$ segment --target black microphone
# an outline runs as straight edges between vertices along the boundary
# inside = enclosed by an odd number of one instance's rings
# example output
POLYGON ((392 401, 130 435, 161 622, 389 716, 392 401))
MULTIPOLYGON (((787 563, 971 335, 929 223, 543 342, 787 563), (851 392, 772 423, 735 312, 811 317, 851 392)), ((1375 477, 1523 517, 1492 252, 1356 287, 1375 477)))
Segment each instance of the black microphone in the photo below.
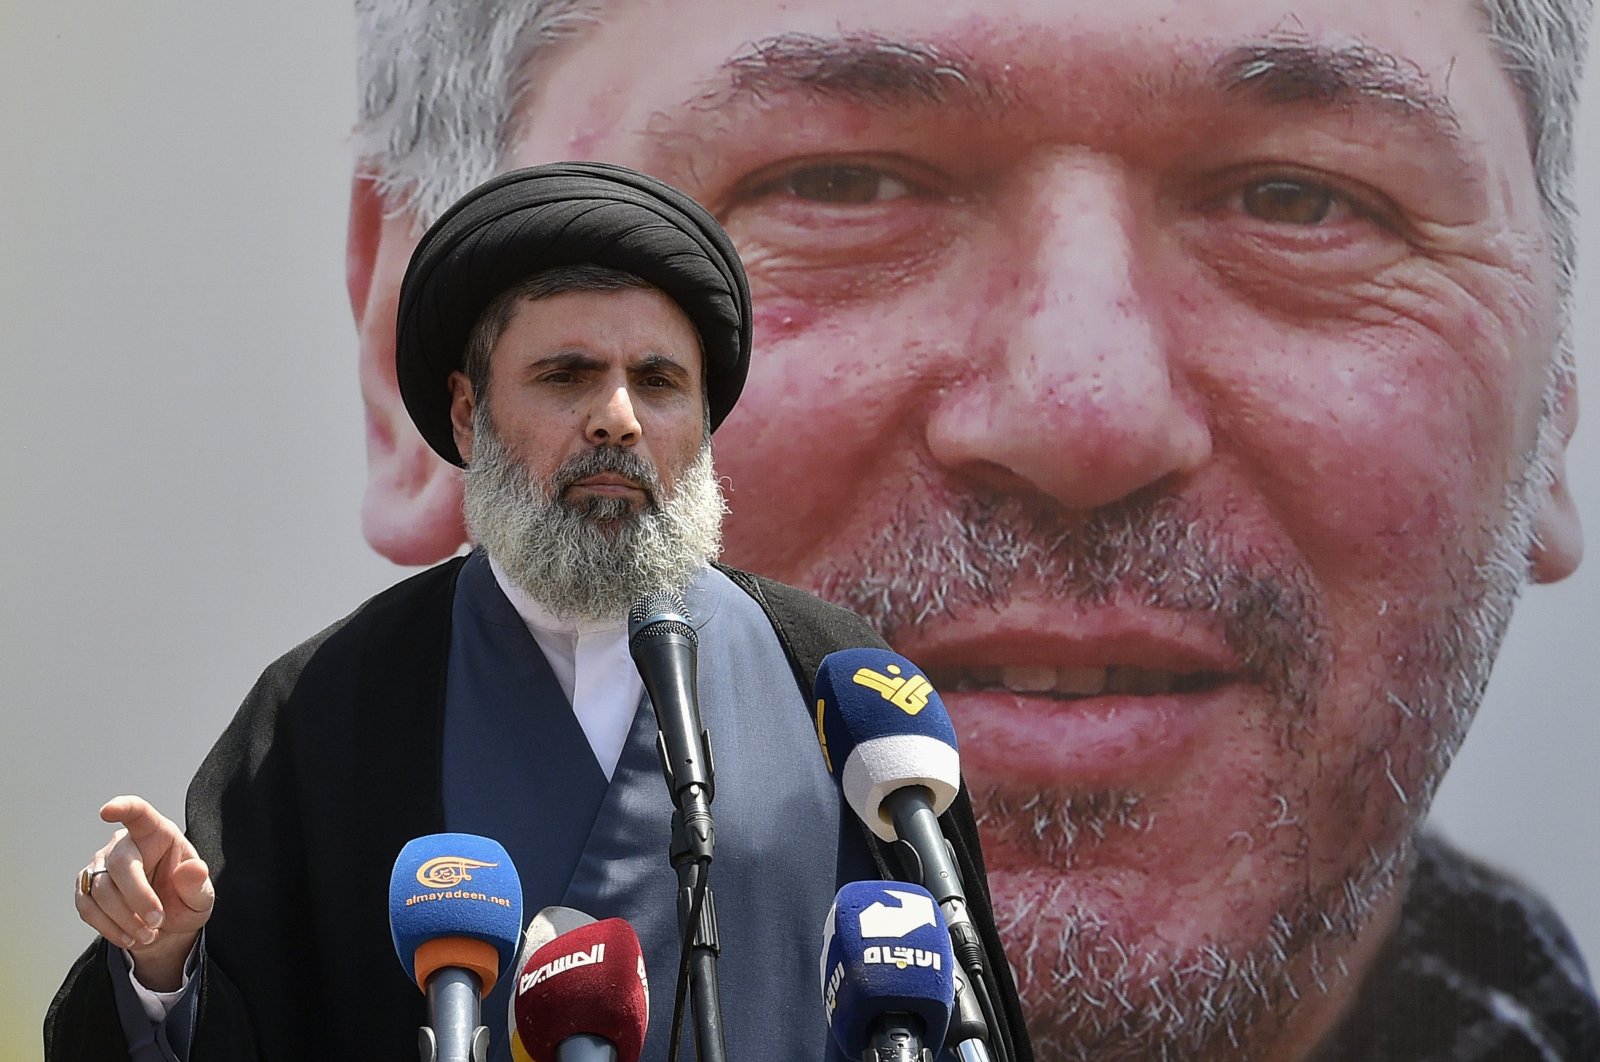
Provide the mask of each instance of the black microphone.
MULTIPOLYGON (((668 588, 650 591, 633 604, 629 617, 629 650, 642 679, 659 723, 658 751, 673 803, 684 815, 692 840, 703 814, 703 830, 710 831, 709 806, 715 794, 709 736, 701 724, 696 687, 696 660, 698 637, 690 623, 687 606, 681 594, 668 588)), ((712 836, 708 831, 703 839, 707 855, 711 854, 712 836)))
POLYGON ((676 1044, 685 983, 694 1009, 697 1043, 701 1062, 726 1062, 716 963, 720 949, 714 899, 708 882, 716 832, 710 806, 714 795, 714 774, 710 738, 701 722, 696 687, 697 636, 681 593, 660 588, 649 592, 634 603, 629 615, 629 650, 644 683, 658 722, 658 756, 675 809, 669 858, 678 876, 678 915, 683 948, 679 966, 679 985, 670 1040, 676 1044))

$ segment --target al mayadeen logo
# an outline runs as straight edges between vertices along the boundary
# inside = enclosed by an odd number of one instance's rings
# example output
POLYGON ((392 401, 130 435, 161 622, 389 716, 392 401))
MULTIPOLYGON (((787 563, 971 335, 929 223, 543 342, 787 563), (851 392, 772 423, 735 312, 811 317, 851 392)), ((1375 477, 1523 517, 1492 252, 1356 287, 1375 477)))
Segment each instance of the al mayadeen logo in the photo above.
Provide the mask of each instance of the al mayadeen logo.
POLYGON ((457 856, 441 856, 427 861, 417 869, 416 878, 421 885, 435 891, 410 896, 405 899, 406 906, 427 902, 451 899, 490 902, 509 909, 512 905, 508 898, 456 887, 472 879, 471 870, 495 868, 498 864, 457 856))

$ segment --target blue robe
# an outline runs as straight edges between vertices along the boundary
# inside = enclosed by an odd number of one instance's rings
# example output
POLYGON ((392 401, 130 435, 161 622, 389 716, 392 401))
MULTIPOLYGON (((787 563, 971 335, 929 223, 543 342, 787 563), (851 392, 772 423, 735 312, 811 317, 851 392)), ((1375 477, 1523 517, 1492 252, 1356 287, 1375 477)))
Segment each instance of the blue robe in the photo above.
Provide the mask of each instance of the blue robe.
MULTIPOLYGON (((560 686, 518 613, 500 590, 481 555, 468 560, 458 581, 445 705, 444 809, 448 829, 493 837, 505 845, 521 875, 525 913, 556 905, 629 921, 639 934, 648 970, 651 1017, 643 1059, 665 1060, 677 965, 676 876, 667 859, 672 807, 655 750, 657 724, 647 698, 642 697, 614 776, 608 784, 560 686)), ((835 1056, 822 1014, 818 970, 823 921, 839 884, 879 876, 859 827, 841 819, 840 796, 818 753, 806 701, 791 678, 788 659, 758 604, 714 568, 702 574, 685 594, 700 643, 696 680, 703 723, 713 738, 717 840, 711 876, 721 942, 719 981, 728 1057, 814 1062, 835 1056)), ((509 1059, 504 1018, 512 977, 505 977, 492 993, 483 1013, 494 1037, 492 1058, 509 1059)))

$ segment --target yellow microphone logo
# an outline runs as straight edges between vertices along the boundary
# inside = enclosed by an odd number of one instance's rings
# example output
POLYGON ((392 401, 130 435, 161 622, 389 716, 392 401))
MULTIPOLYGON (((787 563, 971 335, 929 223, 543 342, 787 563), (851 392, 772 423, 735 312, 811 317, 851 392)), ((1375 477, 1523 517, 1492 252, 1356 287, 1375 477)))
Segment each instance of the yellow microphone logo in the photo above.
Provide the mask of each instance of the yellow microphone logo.
POLYGON ((830 773, 834 771, 824 729, 826 700, 819 697, 817 701, 815 722, 817 735, 826 767, 830 773))
POLYGON ((887 674, 863 667, 857 670, 851 678, 854 683, 875 691, 887 701, 911 716, 915 716, 928 705, 929 695, 934 691, 931 684, 923 675, 915 674, 908 677, 901 677, 901 667, 891 664, 886 667, 887 674))
POLYGON ((425 887, 439 889, 450 888, 472 879, 470 871, 475 869, 497 867, 498 863, 491 863, 460 856, 442 856, 430 860, 421 865, 416 874, 417 881, 425 887))

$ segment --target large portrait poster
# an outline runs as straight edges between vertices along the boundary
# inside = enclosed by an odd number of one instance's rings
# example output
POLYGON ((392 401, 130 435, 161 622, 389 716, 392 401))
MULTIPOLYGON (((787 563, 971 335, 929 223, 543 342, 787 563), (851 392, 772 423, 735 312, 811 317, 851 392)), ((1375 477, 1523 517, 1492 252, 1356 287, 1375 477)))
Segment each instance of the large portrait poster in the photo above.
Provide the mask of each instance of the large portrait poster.
MULTIPOLYGON (((0 1056, 36 1058, 45 1004, 91 933, 72 912, 72 877, 109 832, 94 810, 111 795, 138 792, 178 817, 190 775, 264 665, 410 571, 461 549, 457 477, 412 438, 386 376, 396 287, 419 224, 494 169, 578 156, 628 163, 680 184, 714 209, 747 256, 756 304, 756 359, 744 401, 714 440, 731 510, 725 558, 862 610, 942 684, 954 715, 1025 992, 1045 1001, 1099 894, 1194 925, 1280 874, 1329 886, 1382 876, 1360 857, 1416 817, 1471 710, 1474 662, 1492 659, 1504 570, 1528 567, 1523 533, 1543 534, 1538 585, 1525 585, 1477 716, 1433 802, 1432 829, 1535 887, 1559 910, 1591 961, 1600 953, 1595 811, 1599 804, 1600 564, 1570 568, 1568 524, 1540 522, 1545 480, 1522 469, 1546 389, 1526 365, 1555 346, 1547 257, 1515 247, 1490 266, 1473 261, 1472 230, 1526 212, 1533 181, 1513 95, 1489 65, 1374 10, 1331 36, 1386 46, 1327 47, 1319 31, 1340 5, 1281 6, 1244 48, 1181 18, 1150 40, 1095 23, 1074 4, 1021 5, 968 40, 955 5, 843 15, 699 0, 592 23, 569 12, 546 35, 468 67, 508 95, 462 104, 456 129, 410 128, 402 112, 439 96, 405 22, 308 2, 248 12, 217 6, 15 5, 0 21, 7 216, 0 256, 5 471, 0 679, 6 956, 0 979, 0 1056), (1107 694, 1195 701, 1238 680, 1256 683, 1278 704, 1133 726, 1073 706, 1107 694), (1503 514, 1513 494, 1534 524, 1518 531, 1503 514)), ((1599 375, 1600 101, 1593 79, 1577 121, 1572 339, 1580 391, 1599 375)), ((1600 526, 1600 417, 1571 431, 1561 480, 1591 532, 1600 526)), ((1562 438, 1577 400, 1561 389, 1550 431, 1562 438)))

